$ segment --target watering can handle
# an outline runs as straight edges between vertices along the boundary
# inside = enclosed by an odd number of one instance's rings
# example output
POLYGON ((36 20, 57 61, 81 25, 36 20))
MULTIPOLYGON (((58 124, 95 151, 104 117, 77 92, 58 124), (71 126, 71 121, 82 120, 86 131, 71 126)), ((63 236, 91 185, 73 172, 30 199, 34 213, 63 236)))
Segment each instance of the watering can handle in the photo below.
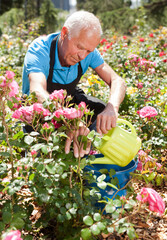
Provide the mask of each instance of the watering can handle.
POLYGON ((130 127, 132 134, 134 134, 136 137, 137 135, 136 131, 134 127, 129 121, 122 119, 117 119, 117 123, 122 123, 128 125, 130 127))

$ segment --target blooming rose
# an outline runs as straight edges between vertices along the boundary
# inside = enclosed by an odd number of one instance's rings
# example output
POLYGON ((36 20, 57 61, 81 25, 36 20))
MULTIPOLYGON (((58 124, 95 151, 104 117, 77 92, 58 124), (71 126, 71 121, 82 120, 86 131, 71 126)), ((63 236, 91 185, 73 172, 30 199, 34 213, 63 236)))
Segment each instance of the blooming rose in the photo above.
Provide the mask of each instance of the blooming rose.
POLYGON ((61 90, 56 90, 51 94, 49 96, 50 100, 64 99, 65 97, 65 92, 62 88, 61 90))
POLYGON ((137 195, 136 199, 142 202, 143 203, 148 202, 149 206, 149 209, 152 211, 159 213, 161 216, 164 213, 165 209, 165 204, 160 196, 156 191, 151 188, 142 188, 141 191, 141 193, 137 195))
POLYGON ((12 117, 16 119, 21 119, 19 120, 24 121, 30 123, 31 123, 33 118, 33 104, 32 106, 28 106, 24 107, 25 106, 18 108, 20 109, 15 110, 12 116, 12 117))
POLYGON ((141 89, 143 88, 143 83, 141 82, 140 81, 137 85, 138 88, 141 89))
POLYGON ((61 118, 59 117, 64 115, 64 113, 63 109, 59 109, 57 110, 52 114, 57 118, 61 118))
POLYGON ((161 57, 166 55, 165 52, 161 51, 163 52, 159 52, 159 56, 161 57))
POLYGON ((152 33, 149 34, 150 37, 154 37, 154 34, 152 33))
POLYGON ((140 38, 139 40, 140 42, 144 42, 144 38, 140 38))
POLYGON ((123 38, 124 39, 126 40, 127 38, 128 37, 124 35, 123 38))
POLYGON ((15 75, 15 73, 11 71, 6 71, 6 77, 9 79, 13 79, 15 75))
POLYGON ((138 163, 137 168, 138 171, 142 171, 143 168, 142 163, 140 159, 138 159, 138 163))
POLYGON ((41 114, 45 117, 51 115, 51 114, 48 109, 45 109, 41 103, 34 103, 33 106, 33 110, 40 114, 41 114))
POLYGON ((59 123, 55 120, 53 118, 51 121, 55 128, 56 129, 57 129, 63 125, 59 123))
POLYGON ((68 119, 70 119, 79 118, 83 116, 83 111, 78 110, 74 108, 66 108, 62 111, 64 112, 64 116, 68 119))
POLYGON ((9 88, 12 90, 9 92, 9 97, 15 97, 17 93, 18 95, 19 91, 19 87, 18 83, 14 80, 9 84, 9 88))
POLYGON ((149 118, 150 119, 152 117, 156 116, 158 114, 156 109, 155 108, 150 106, 145 106, 147 107, 143 107, 141 110, 137 111, 137 112, 141 118, 149 118))
POLYGON ((21 238, 21 234, 19 230, 13 230, 11 231, 5 236, 4 240, 24 240, 21 238))
POLYGON ((46 122, 42 125, 42 128, 46 129, 44 128, 49 129, 49 124, 46 122))

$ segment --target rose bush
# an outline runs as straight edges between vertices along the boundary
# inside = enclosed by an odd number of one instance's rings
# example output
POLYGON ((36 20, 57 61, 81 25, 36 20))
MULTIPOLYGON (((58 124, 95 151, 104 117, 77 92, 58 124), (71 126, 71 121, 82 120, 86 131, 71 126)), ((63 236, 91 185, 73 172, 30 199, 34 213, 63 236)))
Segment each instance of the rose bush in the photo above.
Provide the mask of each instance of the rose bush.
MULTIPOLYGON (((167 29, 164 27, 144 33, 139 26, 135 27, 131 36, 120 36, 116 33, 110 33, 100 42, 99 49, 105 60, 127 81, 127 93, 119 111, 120 117, 128 120, 135 126, 137 133, 142 140, 142 148, 136 157, 140 160, 138 167, 132 178, 131 182, 144 181, 147 190, 138 190, 138 201, 136 197, 136 189, 129 186, 128 195, 120 198, 105 200, 100 198, 99 192, 95 188, 89 189, 86 183, 91 183, 95 180, 92 175, 86 174, 83 170, 94 158, 93 154, 97 152, 96 147, 100 142, 100 137, 93 131, 86 137, 81 135, 77 139, 78 147, 85 146, 88 141, 92 141, 92 149, 88 158, 74 158, 72 147, 69 154, 65 154, 64 147, 67 136, 69 130, 76 131, 80 122, 89 126, 89 120, 93 114, 86 108, 85 103, 75 106, 68 106, 71 98, 66 96, 66 92, 62 90, 53 92, 43 105, 38 103, 35 94, 20 97, 19 90, 21 75, 21 66, 23 62, 23 58, 30 42, 36 34, 30 36, 27 31, 19 26, 19 40, 17 34, 13 39, 12 35, 3 35, 0 40, 1 64, 0 91, 0 189, 2 217, 0 223, 0 232, 8 234, 8 229, 14 232, 18 229, 22 232, 22 237, 19 233, 18 238, 27 240, 44 236, 53 236, 57 239, 83 239, 83 240, 101 238, 102 233, 109 234, 115 231, 121 235, 126 232, 131 240, 136 238, 135 227, 131 221, 131 216, 136 213, 139 205, 147 201, 150 206, 149 210, 160 214, 164 213, 164 204, 150 186, 159 188, 164 186, 167 179, 165 159, 166 139, 166 117, 167 109, 166 105, 167 93, 166 83, 167 79, 166 72, 167 29), (95 204, 99 200, 104 201, 107 217, 102 214, 103 210, 96 209, 95 204), (162 207, 161 211, 153 199, 158 199, 162 207), (32 128, 30 132, 23 131, 26 125, 32 128)), ((109 95, 109 89, 106 84, 90 71, 84 77, 80 85, 90 94, 98 97, 106 102, 109 95)), ((103 175, 107 172, 104 168, 103 175)))

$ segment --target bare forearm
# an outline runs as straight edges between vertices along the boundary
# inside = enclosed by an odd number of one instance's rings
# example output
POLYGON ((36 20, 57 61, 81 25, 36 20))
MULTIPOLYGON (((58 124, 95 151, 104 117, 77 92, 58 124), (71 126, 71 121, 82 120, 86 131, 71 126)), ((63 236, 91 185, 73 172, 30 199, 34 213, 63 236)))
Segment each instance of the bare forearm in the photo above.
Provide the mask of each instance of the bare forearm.
POLYGON ((118 75, 113 78, 115 79, 112 79, 111 86, 110 97, 108 102, 112 104, 114 108, 118 111, 119 107, 125 96, 126 89, 126 85, 124 80, 120 77, 118 75))
POLYGON ((31 90, 30 88, 30 92, 34 92, 36 93, 36 97, 37 97, 39 103, 42 103, 48 99, 49 95, 49 94, 46 90, 42 89, 38 90, 34 89, 31 91, 31 90))

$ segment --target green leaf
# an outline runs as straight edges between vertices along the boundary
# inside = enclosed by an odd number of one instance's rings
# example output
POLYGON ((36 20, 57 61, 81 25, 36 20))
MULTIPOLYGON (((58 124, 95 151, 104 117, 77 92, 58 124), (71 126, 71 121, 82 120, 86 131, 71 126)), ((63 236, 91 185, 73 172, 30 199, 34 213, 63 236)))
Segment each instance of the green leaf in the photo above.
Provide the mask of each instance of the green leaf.
POLYGON ((12 220, 11 225, 11 226, 17 228, 15 229, 19 229, 23 228, 24 224, 25 224, 24 220, 18 217, 17 218, 12 220))
POLYGON ((19 139, 24 137, 24 132, 22 131, 20 131, 13 136, 13 140, 19 139))
POLYGON ((127 228, 125 227, 121 227, 118 231, 119 234, 126 232, 127 228))
POLYGON ((107 184, 105 181, 101 181, 103 182, 98 182, 97 185, 98 187, 104 190, 106 188, 107 184))
POLYGON ((152 172, 147 178, 148 181, 151 181, 156 177, 157 173, 156 172, 152 172))
POLYGON ((125 210, 126 209, 130 209, 134 207, 130 204, 128 203, 124 205, 125 210))
POLYGON ((105 227, 104 223, 100 222, 97 222, 97 225, 99 229, 103 231, 106 227, 105 227))
POLYGON ((90 229, 93 235, 99 235, 101 231, 97 225, 95 224, 91 226, 90 229))
POLYGON ((107 227, 107 231, 110 233, 113 233, 114 232, 114 228, 112 227, 107 227))
POLYGON ((0 232, 1 232, 5 229, 5 225, 1 220, 0 225, 0 232))
POLYGON ((29 181, 32 181, 34 179, 35 175, 34 173, 29 176, 29 181))
POLYGON ((7 106, 11 109, 12 109, 14 104, 10 101, 8 99, 7 102, 7 106))
POLYGON ((110 183, 107 182, 107 185, 117 190, 119 189, 114 185, 115 184, 110 183))
POLYGON ((95 213, 93 216, 94 221, 100 221, 101 219, 101 215, 99 213, 95 213))
POLYGON ((116 207, 111 204, 107 204, 105 208, 107 214, 108 213, 113 213, 116 209, 116 207))
POLYGON ((72 217, 70 213, 68 212, 66 212, 66 216, 67 220, 70 220, 72 217))
POLYGON ((41 164, 38 164, 37 168, 36 168, 38 172, 44 172, 45 171, 45 167, 44 164, 40 163, 41 164))
POLYGON ((33 143, 34 139, 33 137, 29 136, 25 136, 24 141, 25 143, 29 145, 33 143))
POLYGON ((32 131, 30 134, 30 136, 38 136, 40 134, 38 132, 32 131))
POLYGON ((116 199, 112 201, 114 202, 113 203, 115 207, 121 207, 122 205, 121 200, 116 199))
POLYGON ((10 212, 3 212, 2 219, 4 223, 9 224, 11 220, 12 216, 10 212))
POLYGON ((97 178, 97 182, 101 182, 106 179, 106 175, 104 174, 103 174, 97 178))
POLYGON ((41 149, 44 145, 43 143, 41 143, 33 145, 32 150, 33 150, 37 151, 41 149))
POLYGON ((51 174, 55 174, 56 172, 55 166, 51 165, 53 164, 50 164, 46 165, 46 167, 47 171, 51 174))
POLYGON ((108 174, 108 170, 106 169, 101 169, 98 171, 102 174, 108 174))
POLYGON ((116 171, 114 169, 110 169, 109 176, 111 177, 116 174, 116 171))
POLYGON ((29 235, 28 235, 23 239, 26 240, 33 240, 33 236, 29 235))
POLYGON ((45 144, 44 146, 42 146, 41 150, 44 154, 48 154, 48 148, 45 144))
POLYGON ((90 229, 88 228, 84 228, 86 229, 82 229, 81 232, 81 238, 84 240, 90 240, 92 235, 90 229))
POLYGON ((83 221, 86 225, 91 226, 93 224, 93 220, 92 217, 87 215, 88 216, 84 216, 83 221))
POLYGON ((10 153, 6 152, 0 152, 0 155, 5 157, 9 157, 10 155, 10 153))
POLYGON ((136 236, 135 229, 131 227, 132 228, 128 228, 127 231, 128 236, 130 240, 132 240, 136 238, 136 236))
POLYGON ((93 140, 95 134, 95 130, 92 130, 87 136, 87 137, 89 140, 93 140))

